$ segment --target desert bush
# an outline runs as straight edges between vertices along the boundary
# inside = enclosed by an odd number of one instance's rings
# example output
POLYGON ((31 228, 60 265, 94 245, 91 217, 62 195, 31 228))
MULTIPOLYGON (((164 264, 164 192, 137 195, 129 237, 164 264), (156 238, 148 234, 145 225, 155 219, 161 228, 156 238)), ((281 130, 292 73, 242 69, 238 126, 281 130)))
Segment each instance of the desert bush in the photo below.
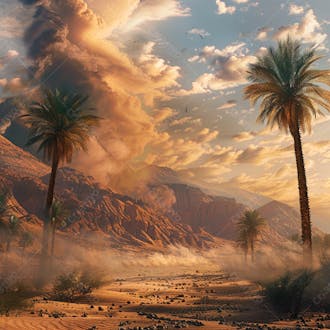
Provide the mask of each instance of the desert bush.
POLYGON ((30 286, 22 281, 18 281, 12 282, 9 281, 5 278, 0 278, 0 314, 8 313, 9 311, 23 309, 27 307, 31 306, 32 302, 29 299, 33 297, 34 293, 30 286))
POLYGON ((282 313, 290 313, 293 318, 297 317, 303 305, 304 294, 306 289, 310 284, 312 280, 314 275, 311 271, 307 270, 301 270, 303 271, 288 272, 283 275, 277 279, 273 281, 266 283, 261 283, 264 288, 264 292, 265 298, 273 307, 277 312, 282 313))
POLYGON ((330 254, 325 254, 321 256, 320 261, 321 264, 319 269, 315 273, 315 275, 311 284, 307 289, 305 297, 306 301, 311 307, 312 310, 330 312, 330 254))
POLYGON ((98 275, 86 271, 82 272, 74 271, 69 273, 59 275, 55 280, 53 288, 53 298, 57 300, 64 301, 73 301, 79 299, 80 297, 88 295, 92 293, 93 289, 98 288, 102 283, 102 281, 98 275))

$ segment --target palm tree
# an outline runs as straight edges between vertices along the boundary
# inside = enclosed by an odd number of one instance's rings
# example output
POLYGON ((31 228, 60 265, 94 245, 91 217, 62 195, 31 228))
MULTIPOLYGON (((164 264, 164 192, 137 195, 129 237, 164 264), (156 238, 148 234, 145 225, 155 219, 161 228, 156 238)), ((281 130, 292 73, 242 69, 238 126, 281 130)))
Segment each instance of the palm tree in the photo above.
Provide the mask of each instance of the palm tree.
POLYGON ((239 245, 242 247, 247 260, 247 253, 250 248, 251 254, 251 260, 254 261, 254 251, 255 243, 257 239, 260 234, 262 228, 265 224, 265 221, 259 214, 256 210, 247 210, 238 222, 239 237, 238 240, 239 245))
POLYGON ((244 259, 246 263, 247 261, 249 247, 249 244, 247 232, 246 228, 243 228, 243 227, 239 229, 239 233, 237 241, 239 247, 243 250, 244 255, 244 259))
POLYGON ((91 109, 86 107, 87 96, 76 94, 65 93, 65 92, 57 90, 48 90, 44 91, 44 99, 40 102, 35 102, 27 109, 27 113, 22 116, 26 121, 29 126, 29 138, 27 144, 29 146, 36 144, 38 145, 38 152, 43 151, 44 158, 51 162, 51 170, 45 207, 45 213, 43 231, 43 236, 41 258, 41 269, 45 268, 48 254, 48 245, 50 224, 51 216, 50 212, 53 201, 56 176, 58 168, 60 162, 71 162, 74 152, 80 150, 87 151, 87 141, 90 136, 90 129, 98 124, 100 118, 92 114, 91 109))
POLYGON ((312 118, 323 114, 320 108, 330 111, 330 92, 319 85, 321 84, 330 85, 330 70, 313 69, 313 64, 321 58, 316 52, 314 48, 303 51, 299 42, 289 39, 279 42, 277 48, 270 47, 265 54, 259 57, 256 63, 250 64, 248 78, 251 83, 245 89, 245 95, 254 105, 260 99, 260 112, 257 120, 267 123, 271 128, 275 126, 293 136, 298 182, 304 259, 306 263, 312 263, 312 240, 310 212, 306 177, 301 137, 301 133, 310 132, 312 118))
POLYGON ((63 207, 62 203, 58 201, 54 200, 51 209, 51 253, 50 253, 53 258, 54 254, 55 240, 56 231, 57 227, 62 224, 65 223, 65 218, 67 214, 67 212, 63 207))

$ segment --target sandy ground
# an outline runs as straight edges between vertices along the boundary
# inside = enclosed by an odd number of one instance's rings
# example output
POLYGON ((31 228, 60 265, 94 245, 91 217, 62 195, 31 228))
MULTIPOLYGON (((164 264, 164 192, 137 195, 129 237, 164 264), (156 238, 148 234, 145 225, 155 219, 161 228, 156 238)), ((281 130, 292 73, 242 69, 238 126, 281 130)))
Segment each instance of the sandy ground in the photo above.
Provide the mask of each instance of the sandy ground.
POLYGON ((172 276, 152 277, 146 277, 140 276, 122 279, 116 279, 94 292, 92 296, 84 299, 78 303, 67 303, 45 300, 41 297, 36 300, 34 305, 25 311, 12 312, 7 316, 0 317, 0 329, 12 330, 25 329, 29 330, 40 329, 92 329, 122 330, 137 329, 154 329, 158 330, 183 328, 190 329, 206 329, 210 330, 223 329, 317 329, 322 327, 330 330, 330 315, 322 314, 313 314, 307 311, 304 315, 304 320, 295 321, 281 320, 261 299, 259 295, 259 288, 255 285, 222 273, 202 274, 197 273, 172 276))

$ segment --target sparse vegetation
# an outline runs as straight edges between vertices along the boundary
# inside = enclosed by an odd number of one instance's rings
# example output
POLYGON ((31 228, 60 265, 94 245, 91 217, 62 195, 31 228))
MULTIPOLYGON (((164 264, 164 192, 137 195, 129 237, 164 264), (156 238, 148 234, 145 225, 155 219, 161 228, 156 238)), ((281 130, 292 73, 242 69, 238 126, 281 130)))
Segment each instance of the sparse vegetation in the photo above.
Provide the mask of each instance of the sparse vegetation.
POLYGON ((306 291, 306 302, 310 305, 312 310, 318 311, 323 310, 329 313, 330 311, 330 281, 329 283, 330 275, 330 255, 325 253, 321 258, 321 264, 319 269, 315 273, 315 275, 311 284, 306 291))
POLYGON ((282 313, 287 313, 291 315, 291 317, 296 318, 301 310, 303 302, 304 294, 306 289, 310 284, 313 278, 313 273, 308 270, 301 270, 303 271, 292 272, 288 272, 283 275, 277 279, 273 281, 266 283, 261 283, 264 288, 264 292, 266 301, 270 303, 277 312, 282 313))
POLYGON ((54 283, 53 290, 53 298, 57 300, 64 301, 74 301, 80 298, 80 297, 88 295, 92 293, 93 289, 98 288, 102 283, 101 278, 96 274, 92 274, 89 272, 85 272, 74 271, 67 274, 62 274, 57 277, 54 283))
POLYGON ((17 310, 25 308, 31 305, 33 303, 28 299, 33 296, 33 292, 30 287, 21 281, 17 281, 13 283, 7 281, 9 276, 4 277, 6 278, 0 278, 0 314, 7 313, 12 310, 17 310))

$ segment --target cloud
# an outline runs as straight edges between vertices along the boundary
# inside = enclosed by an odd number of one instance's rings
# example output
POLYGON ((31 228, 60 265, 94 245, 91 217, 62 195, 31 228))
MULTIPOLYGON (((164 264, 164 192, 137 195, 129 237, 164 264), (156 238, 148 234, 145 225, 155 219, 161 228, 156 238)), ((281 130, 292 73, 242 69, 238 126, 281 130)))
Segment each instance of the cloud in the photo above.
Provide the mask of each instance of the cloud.
POLYGON ((266 128, 259 131, 244 131, 237 134, 233 136, 233 139, 238 142, 243 142, 254 139, 255 138, 259 136, 264 136, 270 133, 268 128, 266 128))
POLYGON ((168 107, 164 107, 160 109, 154 109, 153 112, 153 117, 155 121, 157 124, 161 123, 166 120, 176 115, 177 113, 176 111, 168 107))
POLYGON ((183 8, 179 1, 175 0, 145 0, 143 1, 134 1, 137 3, 136 8, 131 14, 128 18, 125 23, 124 29, 130 29, 138 27, 142 24, 151 21, 157 21, 164 20, 170 17, 190 16, 190 8, 183 8))
POLYGON ((203 29, 200 29, 194 28, 190 30, 189 29, 188 34, 197 35, 203 38, 208 37, 206 36, 211 36, 209 35, 211 34, 203 29))
POLYGON ((241 132, 233 136, 233 139, 238 142, 241 142, 248 141, 255 138, 257 136, 257 132, 253 131, 243 131, 245 132, 241 132))
POLYGON ((196 137, 193 138, 193 140, 199 143, 203 143, 202 144, 210 142, 216 138, 218 136, 219 132, 215 130, 213 131, 212 131, 208 128, 203 128, 202 130, 197 133, 196 137))
MULTIPOLYGON (((99 17, 83 0, 63 0, 54 2, 46 2, 35 7, 35 13, 32 21, 26 30, 24 39, 31 67, 29 71, 35 73, 34 80, 42 81, 49 87, 61 87, 89 95, 93 106, 103 119, 100 128, 94 131, 95 137, 89 142, 89 154, 80 153, 76 157, 72 165, 104 181, 110 172, 117 173, 124 167, 143 152, 148 143, 164 139, 158 131, 159 124, 175 114, 171 109, 158 106, 159 102, 169 98, 169 89, 179 86, 177 80, 180 76, 179 67, 173 66, 154 53, 156 42, 141 43, 141 47, 133 54, 127 52, 108 37, 104 38, 104 29, 114 34, 118 26, 138 11, 139 22, 151 20, 151 9, 155 11, 155 18, 165 19, 171 9, 171 16, 185 15, 187 11, 181 12, 178 1, 134 1, 137 5, 133 13, 128 12, 128 3, 114 0, 113 4, 118 10, 116 19, 110 20, 99 17), (164 14, 160 11, 164 5, 164 14), (159 107, 159 111, 151 110, 159 107)), ((18 81, 9 82, 12 88, 18 81)))
POLYGON ((248 3, 249 0, 231 0, 234 2, 240 4, 244 3, 248 3))
POLYGON ((194 62, 207 63, 211 73, 205 73, 198 77, 192 84, 192 90, 180 90, 177 95, 186 95, 206 93, 213 91, 223 90, 236 87, 246 83, 246 72, 250 63, 255 61, 257 57, 250 55, 245 43, 233 43, 222 49, 218 49, 214 46, 205 46, 199 54, 189 59, 190 62, 194 62))
POLYGON ((234 177, 225 183, 242 189, 281 201, 288 203, 292 205, 296 205, 298 200, 298 194, 296 174, 296 170, 293 168, 290 169, 292 170, 286 169, 285 177, 283 177, 283 172, 281 176, 274 172, 269 172, 262 175, 255 176, 251 176, 244 173, 234 177))
POLYGON ((304 43, 311 43, 319 45, 322 45, 326 38, 327 38, 327 34, 322 32, 322 28, 315 15, 313 10, 310 8, 302 19, 300 23, 294 23, 293 25, 285 26, 280 27, 274 34, 273 38, 277 40, 285 39, 289 36, 291 36, 302 41, 304 43))
POLYGON ((263 28, 259 28, 257 32, 256 40, 263 41, 267 39, 268 37, 269 32, 273 30, 272 28, 266 27, 261 27, 263 28))
POLYGON ((1 88, 4 95, 8 97, 19 94, 19 93, 23 92, 24 88, 26 87, 25 84, 20 77, 13 77, 15 78, 7 79, 6 78, 0 79, 0 88, 1 88))
POLYGON ((303 6, 299 6, 295 4, 291 3, 289 7, 289 14, 292 15, 299 15, 304 13, 304 8, 303 6))
POLYGON ((227 109, 235 107, 237 105, 237 101, 235 100, 228 100, 228 101, 216 108, 219 110, 227 109))
POLYGON ((216 0, 217 8, 218 6, 217 12, 219 15, 226 14, 232 14, 236 11, 236 7, 232 6, 227 6, 225 2, 220 0, 216 0))

